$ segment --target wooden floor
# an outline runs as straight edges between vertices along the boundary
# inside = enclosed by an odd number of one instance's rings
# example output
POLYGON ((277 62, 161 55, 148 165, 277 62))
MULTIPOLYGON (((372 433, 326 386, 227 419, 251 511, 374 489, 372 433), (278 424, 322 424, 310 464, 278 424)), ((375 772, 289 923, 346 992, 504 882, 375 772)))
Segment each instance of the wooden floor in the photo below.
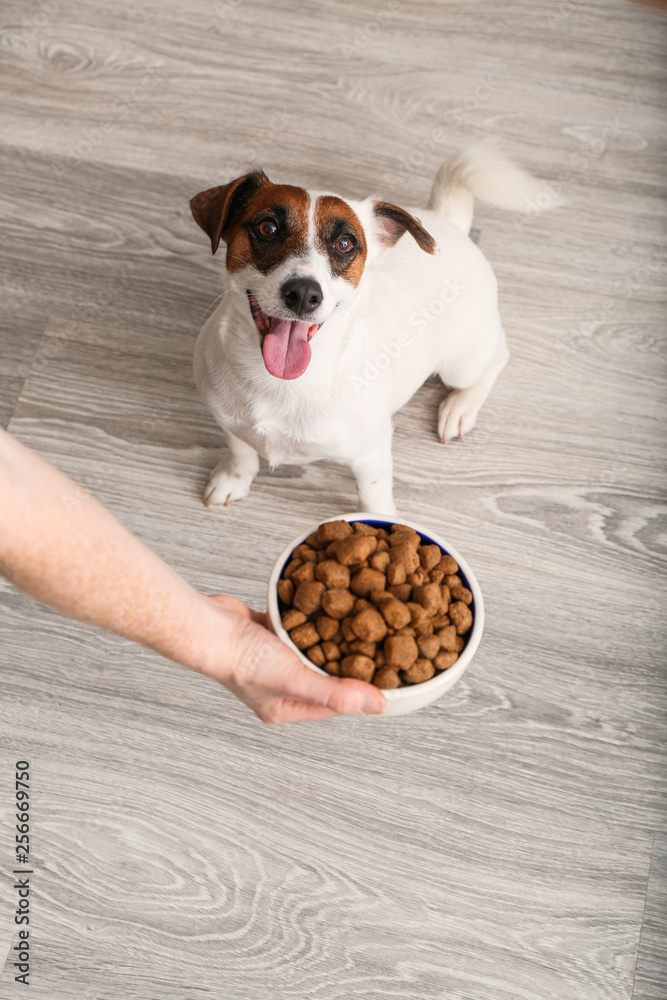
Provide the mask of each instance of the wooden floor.
MULTIPOLYGON (((486 597, 488 626, 479 652, 462 681, 441 702, 413 716, 388 720, 347 719, 269 730, 223 689, 124 641, 71 622, 0 583, 0 832, 3 871, 11 864, 14 824, 10 795, 15 760, 29 759, 33 774, 32 997, 47 1000, 552 1000, 664 1000, 667 994, 664 916, 667 896, 665 610, 666 500, 665 315, 666 14, 625 0, 409 1, 135 0, 134 4, 6 0, 2 7, 1 213, 0 418, 13 434, 89 488, 128 526, 202 590, 230 592, 260 608, 274 556, 303 525, 356 507, 353 477, 333 464, 261 472, 248 499, 226 510, 205 510, 199 498, 221 440, 192 383, 191 360, 196 333, 218 290, 219 267, 187 209, 192 194, 262 163, 270 176, 409 204, 423 202, 443 156, 485 135, 500 136, 507 151, 546 180, 544 207, 560 189, 567 207, 520 217, 477 206, 480 245, 496 269, 512 357, 469 439, 443 448, 435 438, 435 415, 443 388, 430 381, 396 418, 396 495, 403 513, 440 531, 470 560, 486 597)), ((16 895, 9 876, 0 889, 0 964, 13 941, 16 895)), ((1 1000, 25 996, 8 959, 0 981, 1 1000)))

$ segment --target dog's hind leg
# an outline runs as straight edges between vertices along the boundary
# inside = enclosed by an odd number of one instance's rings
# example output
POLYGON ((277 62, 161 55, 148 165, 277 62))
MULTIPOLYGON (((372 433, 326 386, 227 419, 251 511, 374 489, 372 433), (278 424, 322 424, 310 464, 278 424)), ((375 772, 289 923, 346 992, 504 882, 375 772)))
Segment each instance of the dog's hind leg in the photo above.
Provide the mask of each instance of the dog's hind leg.
POLYGON ((204 492, 203 500, 206 506, 219 505, 227 505, 248 495, 251 484, 259 469, 259 457, 256 451, 225 429, 229 452, 218 463, 212 472, 204 492))
MULTIPOLYGON (((452 390, 440 404, 437 425, 438 437, 445 444, 457 437, 463 438, 473 429, 479 412, 498 376, 506 365, 509 355, 505 337, 503 333, 491 367, 479 381, 471 386, 452 390)), ((439 373, 443 381, 447 385, 447 374, 444 370, 439 373)))
POLYGON ((391 448, 392 444, 393 427, 389 419, 374 447, 349 463, 358 483, 361 510, 379 514, 396 515, 396 509, 394 504, 392 487, 393 465, 391 448))

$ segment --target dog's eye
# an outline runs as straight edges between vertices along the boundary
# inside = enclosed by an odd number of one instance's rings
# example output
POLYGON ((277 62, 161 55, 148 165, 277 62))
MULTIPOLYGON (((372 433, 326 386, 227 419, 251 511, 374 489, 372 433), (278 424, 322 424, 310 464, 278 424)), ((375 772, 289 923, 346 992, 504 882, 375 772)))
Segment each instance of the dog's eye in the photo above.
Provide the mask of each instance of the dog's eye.
POLYGON ((278 225, 272 218, 265 218, 257 224, 256 228, 259 235, 265 238, 273 237, 278 231, 278 225))
POLYGON ((348 254, 355 248, 356 244, 354 237, 350 234, 344 234, 338 237, 334 243, 334 249, 341 254, 348 254))

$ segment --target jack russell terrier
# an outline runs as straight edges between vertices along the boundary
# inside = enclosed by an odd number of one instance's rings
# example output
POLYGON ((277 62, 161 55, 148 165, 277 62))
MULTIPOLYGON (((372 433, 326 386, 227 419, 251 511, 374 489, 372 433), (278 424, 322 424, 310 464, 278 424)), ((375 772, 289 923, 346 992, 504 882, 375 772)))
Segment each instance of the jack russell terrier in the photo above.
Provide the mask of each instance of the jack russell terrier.
POLYGON ((272 183, 260 170, 195 195, 190 204, 194 218, 210 239, 214 255, 222 239, 226 245, 225 292, 198 337, 193 365, 200 394, 225 433, 229 449, 212 472, 204 493, 205 505, 226 504, 246 496, 259 468, 260 454, 273 466, 326 459, 349 465, 356 476, 362 510, 391 515, 396 513, 392 491, 392 418, 431 374, 437 373, 450 391, 439 406, 437 433, 443 443, 472 431, 477 414, 509 356, 498 310, 496 280, 489 263, 469 237, 474 195, 507 209, 524 210, 543 186, 486 142, 453 157, 438 171, 426 210, 403 209, 380 199, 350 201, 331 193, 272 183))

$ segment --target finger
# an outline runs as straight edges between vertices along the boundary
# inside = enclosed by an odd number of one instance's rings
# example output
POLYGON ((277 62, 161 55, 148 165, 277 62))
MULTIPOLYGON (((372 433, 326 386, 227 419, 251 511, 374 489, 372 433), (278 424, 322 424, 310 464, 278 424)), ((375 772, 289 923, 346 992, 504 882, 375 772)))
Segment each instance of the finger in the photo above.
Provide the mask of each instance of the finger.
POLYGON ((289 678, 285 677, 283 691, 289 698, 325 708, 336 714, 381 714, 386 707, 387 702, 380 690, 372 685, 355 679, 327 677, 304 666, 302 670, 295 670, 289 678))
POLYGON ((264 720, 273 725, 284 724, 307 721, 314 721, 325 718, 336 717, 339 713, 327 708, 300 701, 285 699, 281 699, 268 713, 264 720))

